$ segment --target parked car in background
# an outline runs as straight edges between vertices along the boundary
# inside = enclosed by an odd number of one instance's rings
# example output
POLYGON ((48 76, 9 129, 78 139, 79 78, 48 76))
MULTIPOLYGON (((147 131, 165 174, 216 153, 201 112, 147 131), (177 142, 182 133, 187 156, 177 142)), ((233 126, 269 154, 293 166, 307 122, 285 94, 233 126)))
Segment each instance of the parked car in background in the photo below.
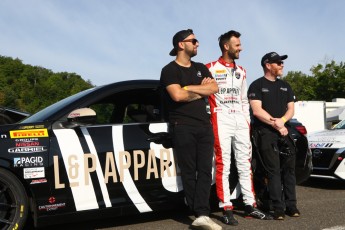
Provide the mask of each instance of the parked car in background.
POLYGON ((15 109, 0 106, 0 125, 7 124, 9 124, 17 122, 29 116, 30 114, 26 112, 15 109))
POLYGON ((322 177, 335 178, 345 180, 345 120, 343 120, 331 129, 317 132, 313 133, 308 136, 309 141, 309 145, 311 149, 313 156, 313 166, 314 166, 312 174, 314 176, 322 177))
MULTIPOLYGON (((165 106, 158 80, 137 80, 114 83, 89 89, 64 99, 38 112, 18 123, 0 126, 0 178, 1 202, 3 207, 0 211, 0 229, 25 229, 26 220, 31 216, 36 227, 87 219, 101 218, 130 214, 137 214, 181 207, 185 206, 183 190, 179 169, 171 147, 165 106)), ((305 172, 305 158, 302 163, 295 165, 305 172)), ((308 176, 300 173, 301 178, 308 176)))
POLYGON ((305 126, 300 122, 296 119, 291 119, 288 123, 287 125, 291 127, 291 134, 293 138, 295 141, 297 150, 296 161, 296 184, 300 184, 307 180, 310 176, 312 172, 313 168, 311 148, 310 150, 309 146, 309 141, 307 137, 307 130, 305 126))

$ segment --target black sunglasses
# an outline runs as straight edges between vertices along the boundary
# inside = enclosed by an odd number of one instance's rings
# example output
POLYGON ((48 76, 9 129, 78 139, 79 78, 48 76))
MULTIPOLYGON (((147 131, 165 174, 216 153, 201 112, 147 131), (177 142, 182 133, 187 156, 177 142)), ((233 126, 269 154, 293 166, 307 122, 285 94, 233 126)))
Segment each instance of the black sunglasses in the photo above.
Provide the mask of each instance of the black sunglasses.
POLYGON ((280 66, 281 65, 285 63, 282 61, 277 61, 275 62, 270 62, 270 64, 273 64, 274 63, 280 66))
POLYGON ((197 39, 193 38, 194 39, 188 39, 181 41, 184 42, 192 42, 193 45, 197 45, 195 44, 199 42, 197 39))

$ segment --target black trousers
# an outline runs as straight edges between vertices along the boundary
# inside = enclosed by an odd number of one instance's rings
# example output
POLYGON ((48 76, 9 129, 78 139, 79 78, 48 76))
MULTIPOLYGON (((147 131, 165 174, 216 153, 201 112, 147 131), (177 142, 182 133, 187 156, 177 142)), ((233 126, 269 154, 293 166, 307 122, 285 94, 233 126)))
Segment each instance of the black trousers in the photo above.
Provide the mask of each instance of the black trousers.
POLYGON ((279 153, 279 142, 280 134, 276 131, 272 130, 268 128, 263 128, 259 130, 259 141, 258 145, 260 154, 262 158, 264 166, 267 171, 268 183, 268 187, 269 197, 272 202, 273 209, 281 209, 295 207, 296 205, 296 190, 295 165, 296 153, 289 156, 284 155, 279 153))
POLYGON ((197 217, 204 215, 208 216, 210 212, 210 205, 209 203, 210 191, 212 180, 212 167, 213 151, 214 137, 212 127, 211 125, 207 126, 175 125, 171 127, 174 153, 177 157, 177 163, 181 170, 181 177, 187 202, 190 208, 197 217))

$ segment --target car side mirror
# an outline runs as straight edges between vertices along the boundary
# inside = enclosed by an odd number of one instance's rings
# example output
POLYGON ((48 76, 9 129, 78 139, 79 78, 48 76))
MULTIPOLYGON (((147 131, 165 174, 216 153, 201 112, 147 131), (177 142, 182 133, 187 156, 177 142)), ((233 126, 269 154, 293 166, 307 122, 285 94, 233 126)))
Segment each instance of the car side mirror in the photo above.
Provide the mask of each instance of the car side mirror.
POLYGON ((74 110, 67 116, 67 120, 70 125, 75 126, 91 125, 96 123, 96 117, 97 119, 96 113, 95 111, 89 108, 81 108, 79 109, 74 110))

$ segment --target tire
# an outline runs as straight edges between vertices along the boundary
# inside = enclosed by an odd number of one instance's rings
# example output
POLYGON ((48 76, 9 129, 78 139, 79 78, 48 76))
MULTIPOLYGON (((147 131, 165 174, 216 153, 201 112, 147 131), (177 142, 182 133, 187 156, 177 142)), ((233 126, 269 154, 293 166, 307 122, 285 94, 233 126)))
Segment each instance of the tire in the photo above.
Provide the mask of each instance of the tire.
POLYGON ((9 116, 4 114, 0 114, 0 125, 2 125, 14 123, 14 122, 9 116))
POLYGON ((24 225, 28 216, 28 209, 29 211, 28 202, 28 198, 24 188, 20 181, 13 174, 8 171, 4 169, 0 168, 0 229, 5 230, 9 229, 18 230, 24 229, 24 225))

